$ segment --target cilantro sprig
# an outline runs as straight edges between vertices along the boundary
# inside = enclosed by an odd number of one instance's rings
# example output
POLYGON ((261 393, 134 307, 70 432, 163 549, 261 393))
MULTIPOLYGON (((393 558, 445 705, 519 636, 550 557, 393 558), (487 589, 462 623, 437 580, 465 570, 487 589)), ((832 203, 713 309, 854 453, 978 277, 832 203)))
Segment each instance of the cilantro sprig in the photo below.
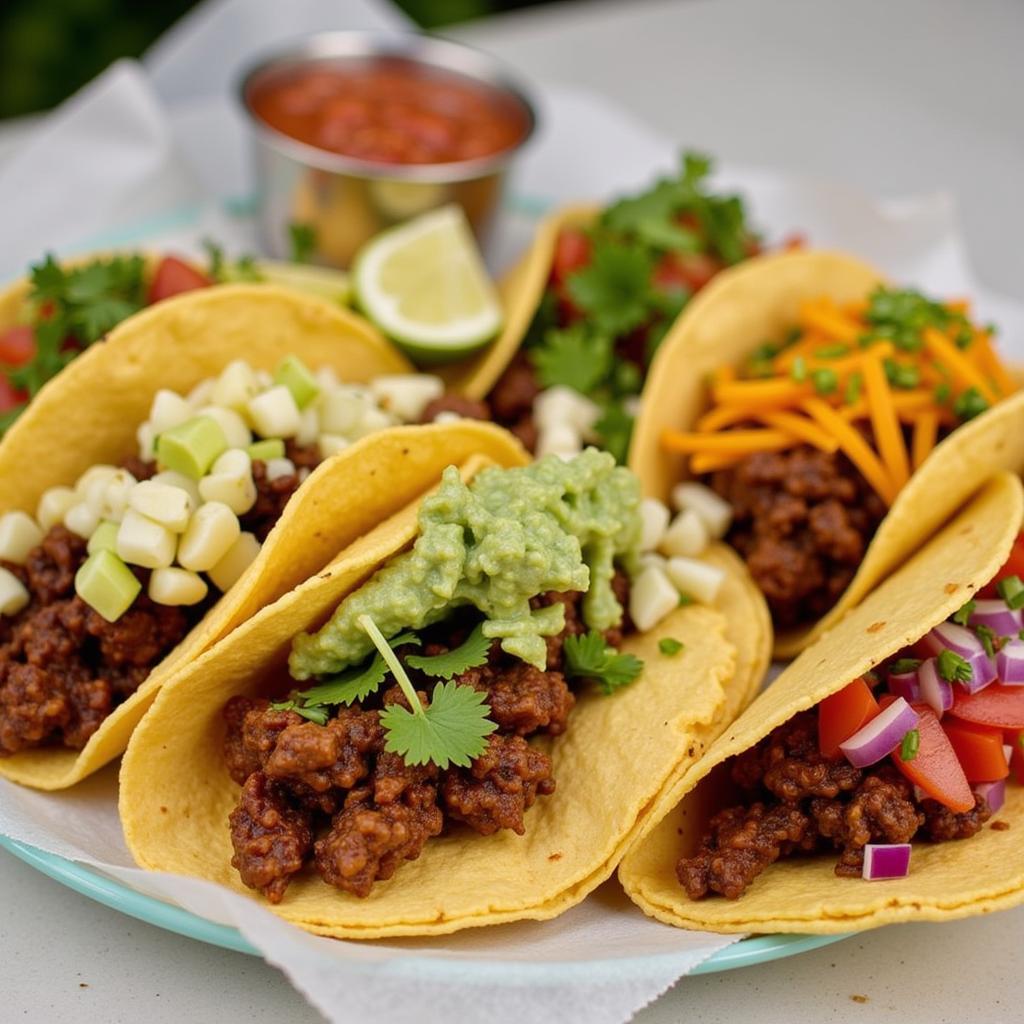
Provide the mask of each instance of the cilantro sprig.
POLYGON ((638 677, 643 668, 643 662, 634 655, 620 653, 607 644, 602 634, 594 629, 586 634, 566 637, 564 644, 565 674, 571 677, 593 680, 605 695, 609 695, 632 682, 638 677))
POLYGON ((407 664, 429 676, 449 681, 470 669, 481 666, 487 663, 493 641, 483 635, 483 623, 481 622, 472 631, 462 644, 446 652, 432 656, 410 655, 405 658, 407 664))

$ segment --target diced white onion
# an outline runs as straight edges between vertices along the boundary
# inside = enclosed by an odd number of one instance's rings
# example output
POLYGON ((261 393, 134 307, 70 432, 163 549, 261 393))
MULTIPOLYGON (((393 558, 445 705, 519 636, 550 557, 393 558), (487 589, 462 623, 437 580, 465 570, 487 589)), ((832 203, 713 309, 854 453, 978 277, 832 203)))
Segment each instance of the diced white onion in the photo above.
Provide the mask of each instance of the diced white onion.
POLYGON ((208 571, 209 578, 222 591, 227 591, 233 586, 260 552, 261 546, 255 535, 249 532, 242 532, 217 564, 208 571))
POLYGON ((459 422, 464 418, 457 413, 451 410, 442 410, 434 416, 431 422, 437 424, 447 424, 459 422))
POLYGON ((340 378, 334 368, 330 366, 322 366, 313 374, 320 388, 322 394, 333 391, 341 386, 340 378))
POLYGON ((217 379, 211 391, 210 400, 213 404, 239 412, 244 412, 249 400, 259 393, 260 386, 255 373, 245 360, 235 360, 226 366, 217 379))
POLYGON ((665 572, 667 568, 667 559, 663 555, 649 551, 640 553, 638 561, 641 569, 653 566, 665 572))
POLYGON ((250 400, 247 407, 249 416, 255 430, 262 438, 290 438, 298 434, 301 427, 301 414, 290 391, 285 385, 279 385, 268 390, 250 400))
POLYGON ((709 541, 708 529, 704 521, 691 509, 686 509, 674 518, 661 540, 659 549, 668 556, 697 557, 707 549, 709 541))
POLYGON ((370 407, 371 401, 365 389, 352 386, 343 386, 324 395, 319 406, 321 428, 324 433, 349 436, 356 427, 366 410, 370 407))
POLYGON ((642 527, 640 545, 641 552, 652 551, 658 547, 662 540, 669 522, 670 513, 668 508, 659 500, 652 498, 644 498, 640 505, 640 512, 642 527))
POLYGON ((300 412, 300 427, 295 437, 295 442, 301 446, 309 446, 316 442, 320 433, 320 423, 319 414, 315 406, 311 405, 300 412))
POLYGON ((187 397, 188 402, 194 409, 198 409, 209 404, 217 381, 213 378, 206 378, 195 385, 189 393, 187 397))
POLYGON ((229 448, 246 448, 253 440, 252 434, 243 418, 235 411, 216 405, 209 405, 198 410, 198 415, 207 416, 214 420, 221 426, 228 444, 229 448))
POLYGON ((567 423, 560 423, 540 432, 536 448, 536 454, 538 458, 553 454, 565 459, 570 459, 582 451, 582 439, 575 427, 567 423))
POLYGON ((273 375, 270 371, 263 369, 257 369, 255 372, 256 378, 261 390, 266 390, 273 386, 273 375))
POLYGON ((170 566, 174 559, 177 537, 170 529, 130 508, 125 513, 118 531, 116 553, 125 562, 152 569, 170 566))
POLYGON ((148 421, 143 423, 137 428, 136 435, 138 447, 138 455, 141 460, 145 462, 151 461, 155 459, 156 445, 156 432, 148 421))
POLYGON ((197 574, 175 566, 155 569, 149 578, 148 595, 157 604, 172 606, 188 606, 196 604, 204 599, 208 591, 208 584, 197 574))
POLYGON ((374 406, 369 406, 363 413, 358 422, 349 434, 353 440, 358 439, 391 427, 395 424, 395 419, 388 413, 374 406))
POLYGON ((630 591, 629 606, 630 617, 639 631, 644 632, 650 630, 675 609, 679 606, 679 593, 663 572, 655 566, 649 566, 640 572, 634 580, 630 591))
POLYGON ((35 520, 23 511, 16 510, 0 515, 0 560, 20 565, 25 564, 29 553, 42 541, 44 534, 35 520))
POLYGON ((80 501, 68 508, 64 518, 64 524, 68 530, 87 540, 95 530, 101 520, 98 512, 84 501, 80 501))
POLYGON ((571 426, 582 438, 591 435, 593 427, 600 416, 600 407, 595 403, 572 388, 561 386, 556 386, 539 393, 534 404, 534 417, 541 434, 565 424, 571 426))
POLYGON ((222 559, 237 539, 241 532, 237 516, 227 505, 218 501, 212 501, 198 507, 180 541, 178 551, 178 561, 184 568, 197 572, 209 571, 222 559))
POLYGON ((725 577, 724 571, 708 563, 693 558, 675 557, 669 559, 667 569, 668 577, 681 593, 687 594, 702 603, 711 604, 715 601, 725 577))
POLYGON ((0 615, 13 616, 29 604, 30 595, 28 591, 19 579, 6 568, 0 567, 0 615))
POLYGON ((165 389, 159 389, 156 394, 151 405, 149 416, 149 422, 157 435, 182 424, 194 417, 195 413, 193 408, 189 401, 171 390, 165 389))
POLYGON ((79 500, 73 488, 63 486, 59 486, 46 490, 40 499, 36 514, 36 518, 43 531, 47 531, 59 523, 63 523, 67 512, 79 500))
POLYGON ((154 479, 137 483, 131 493, 129 504, 131 509, 143 516, 158 523, 175 533, 182 533, 187 527, 190 518, 198 503, 194 501, 189 491, 184 488, 154 479))
POLYGON ((697 482, 689 481, 677 485, 672 489, 671 499, 675 508, 680 511, 691 510, 703 520, 710 536, 715 539, 721 539, 728 531, 732 518, 732 507, 710 488, 697 482))
POLYGON ((75 490, 80 500, 89 500, 90 494, 95 494, 97 503, 101 500, 102 490, 116 472, 117 468, 111 465, 103 464, 97 464, 86 470, 78 479, 75 486, 75 490))
POLYGON ((272 481, 280 477, 289 476, 295 474, 295 465, 289 458, 275 458, 266 461, 265 466, 265 476, 268 481, 272 481))
POLYGON ((413 423, 419 420, 426 406, 444 393, 444 383, 439 377, 427 374, 397 374, 381 376, 371 381, 370 390, 380 407, 406 423, 413 423))
POLYGON ((321 458, 326 459, 349 447, 351 443, 348 439, 340 435, 328 434, 321 434, 318 441, 321 458))
POLYGON ((251 509, 257 500, 257 491, 252 475, 251 459, 246 451, 236 449, 225 452, 217 459, 212 468, 213 472, 199 480, 199 493, 204 502, 221 502, 226 505, 237 515, 243 515, 251 509))

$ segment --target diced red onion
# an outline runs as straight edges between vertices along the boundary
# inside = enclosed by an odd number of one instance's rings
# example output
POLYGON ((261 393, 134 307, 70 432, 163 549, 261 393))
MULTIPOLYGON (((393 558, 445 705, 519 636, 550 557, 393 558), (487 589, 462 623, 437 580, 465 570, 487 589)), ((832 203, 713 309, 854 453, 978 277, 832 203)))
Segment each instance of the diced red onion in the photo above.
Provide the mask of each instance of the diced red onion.
POLYGON ((904 698, 898 697, 874 718, 840 745, 840 749, 853 766, 862 768, 878 762, 894 751, 901 743, 906 733, 918 726, 919 716, 904 698))
POLYGON ((887 682, 889 691, 896 696, 904 698, 909 703, 920 702, 921 696, 916 671, 896 674, 889 674, 887 682))
POLYGON ((997 673, 994 661, 983 650, 964 658, 971 667, 971 680, 961 683, 968 693, 975 693, 985 688, 997 679, 997 673))
POLYGON ((1024 617, 1021 610, 1011 609, 1002 599, 978 599, 975 603, 975 610, 970 614, 969 623, 970 627, 987 626, 998 636, 1011 636, 1016 637, 1024 625, 1024 617))
POLYGON ((910 871, 911 844, 870 844, 865 845, 862 877, 867 880, 880 880, 906 877, 910 871))
POLYGON ((975 633, 968 629, 955 623, 947 621, 940 624, 933 629, 924 637, 922 642, 930 654, 938 656, 943 650, 950 650, 960 655, 966 659, 979 652, 984 653, 984 648, 980 640, 975 633))
POLYGON ((998 781, 978 784, 973 787, 975 792, 984 798, 988 804, 990 810, 993 814, 1001 809, 1005 801, 1005 791, 1006 787, 1005 778, 998 781))
POLYGON ((1013 745, 1011 744, 1003 743, 1002 747, 1006 761, 1009 764, 1012 758, 1013 750, 1013 745))
POLYGON ((930 706, 937 716, 941 719, 943 713, 952 707, 954 698, 951 684, 941 677, 938 671, 937 658, 929 658, 920 665, 917 671, 922 700, 930 706))
POLYGON ((1007 642, 997 654, 996 659, 996 670, 999 680, 1005 685, 1024 685, 1024 641, 1015 638, 1007 642))

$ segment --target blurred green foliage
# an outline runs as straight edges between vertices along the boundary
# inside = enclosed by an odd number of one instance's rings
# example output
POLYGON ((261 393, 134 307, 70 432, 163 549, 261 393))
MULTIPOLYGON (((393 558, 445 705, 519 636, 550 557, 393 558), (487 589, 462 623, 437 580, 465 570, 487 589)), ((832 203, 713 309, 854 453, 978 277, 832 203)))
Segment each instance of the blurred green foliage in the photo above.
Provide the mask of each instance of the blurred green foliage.
MULTIPOLYGON (((197 0, 0 0, 0 119, 45 109, 57 104, 120 57, 139 55, 168 27, 195 4, 197 0)), ((531 4, 539 0, 392 0, 422 27, 433 28, 480 17, 496 11, 531 4)))

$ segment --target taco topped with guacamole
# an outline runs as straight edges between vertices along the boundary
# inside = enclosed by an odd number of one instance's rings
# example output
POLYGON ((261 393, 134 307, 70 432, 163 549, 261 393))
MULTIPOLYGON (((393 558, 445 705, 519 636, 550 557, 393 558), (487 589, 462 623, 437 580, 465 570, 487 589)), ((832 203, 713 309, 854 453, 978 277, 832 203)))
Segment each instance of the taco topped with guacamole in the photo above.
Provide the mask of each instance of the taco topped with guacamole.
MULTIPOLYGON (((974 323, 964 302, 942 302, 883 282, 869 267, 839 254, 805 252, 766 257, 724 276, 693 304, 656 360, 630 460, 650 493, 660 496, 689 475, 704 480, 732 509, 726 532, 765 594, 779 633, 779 654, 791 655, 881 579, 880 560, 890 568, 910 552, 891 543, 882 522, 892 518, 893 530, 907 530, 907 519, 931 513, 915 506, 927 481, 947 493, 932 504, 942 513, 910 539, 912 545, 925 539, 979 484, 977 477, 939 483, 939 469, 950 446, 971 444, 963 427, 1012 394, 1017 386, 993 348, 993 328, 974 323)), ((982 448, 975 453, 984 473, 998 468, 982 448)))
POLYGON ((532 248, 501 285, 507 317, 500 337, 480 358, 440 370, 454 392, 430 407, 430 413, 447 409, 478 418, 491 419, 513 431, 532 452, 572 455, 592 441, 625 461, 638 398, 656 349, 688 300, 722 270, 760 252, 760 240, 748 222, 741 197, 715 194, 708 188, 709 159, 689 152, 678 177, 662 180, 644 193, 620 199, 603 210, 572 207, 542 222, 532 248))
MULTIPOLYGON (((404 372, 404 360, 356 319, 317 301, 265 286, 233 286, 168 301, 116 328, 105 344, 86 352, 45 388, 0 444, 0 774, 35 785, 67 784, 121 751, 132 722, 140 715, 161 673, 324 565, 342 543, 370 527, 377 485, 391 489, 378 513, 399 507, 424 485, 422 473, 440 470, 433 452, 418 467, 407 436, 370 443, 399 423, 416 423, 423 405, 443 389, 438 378, 404 372), (356 481, 361 470, 380 479, 364 481, 367 512, 336 510, 341 522, 327 525, 314 505, 296 510, 289 522, 295 552, 274 561, 275 529, 306 477, 331 456, 345 460, 356 481), (406 471, 408 480, 384 482, 406 471)), ((432 428, 458 446, 491 450, 516 446, 493 427, 432 428)))
POLYGON ((994 481, 934 540, 819 642, 805 651, 710 751, 706 762, 680 790, 691 795, 626 859, 620 872, 628 892, 647 912, 672 923, 715 930, 842 931, 900 920, 936 919, 1010 906, 1024 899, 1024 855, 1016 831, 1024 825, 1024 748, 1024 642, 1020 637, 1024 599, 1024 548, 1019 536, 1004 566, 992 575, 1021 524, 1020 480, 1005 473, 994 481))
POLYGON ((449 466, 437 488, 346 550, 331 566, 235 631, 166 687, 132 741, 121 771, 121 810, 127 842, 141 866, 184 872, 261 892, 288 919, 335 937, 438 933, 498 921, 552 916, 581 899, 611 872, 638 821, 655 808, 661 793, 749 698, 765 670, 770 642, 763 604, 736 559, 721 550, 708 550, 702 565, 719 583, 706 606, 651 586, 640 561, 650 540, 636 479, 608 453, 589 449, 569 461, 552 456, 522 467, 449 466))

